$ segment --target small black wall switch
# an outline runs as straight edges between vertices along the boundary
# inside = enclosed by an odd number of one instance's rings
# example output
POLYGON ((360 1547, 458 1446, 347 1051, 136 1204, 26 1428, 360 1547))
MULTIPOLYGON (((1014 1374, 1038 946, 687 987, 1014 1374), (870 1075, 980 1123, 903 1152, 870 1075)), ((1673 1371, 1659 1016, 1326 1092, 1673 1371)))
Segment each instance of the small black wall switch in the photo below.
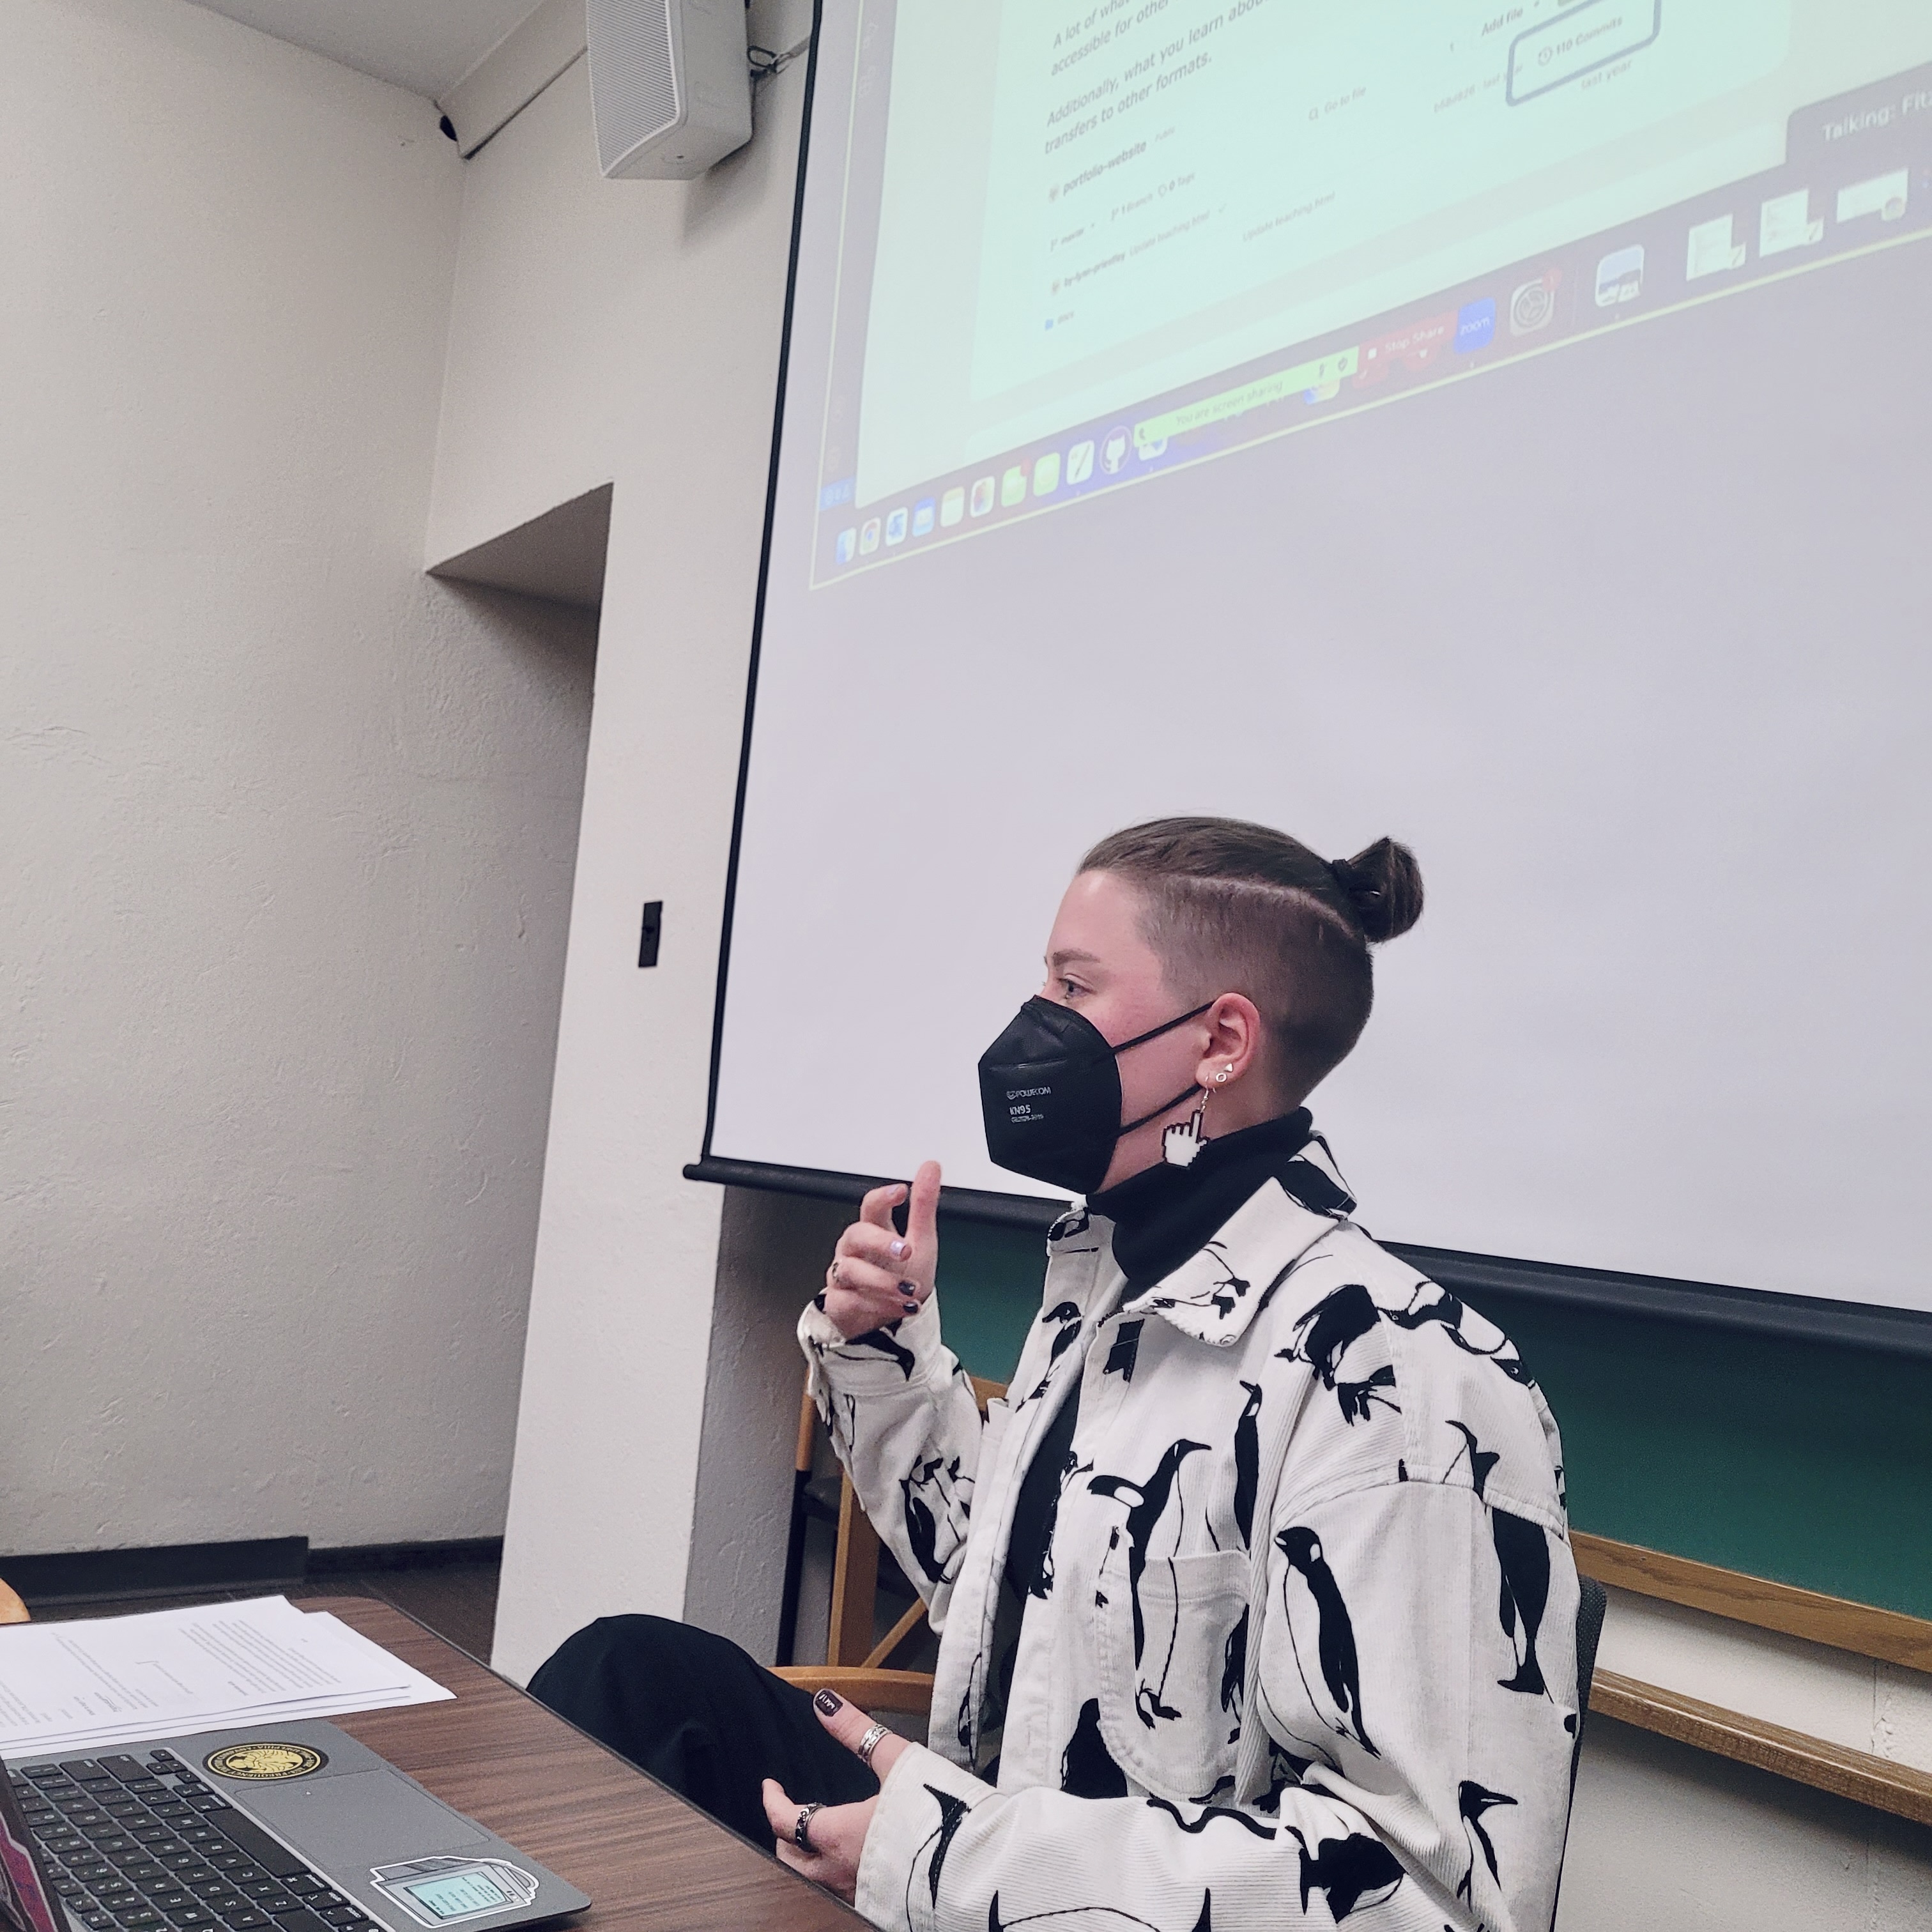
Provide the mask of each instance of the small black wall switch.
POLYGON ((640 968, 656 967, 658 959, 662 915, 662 901, 646 902, 643 908, 638 962, 640 968))

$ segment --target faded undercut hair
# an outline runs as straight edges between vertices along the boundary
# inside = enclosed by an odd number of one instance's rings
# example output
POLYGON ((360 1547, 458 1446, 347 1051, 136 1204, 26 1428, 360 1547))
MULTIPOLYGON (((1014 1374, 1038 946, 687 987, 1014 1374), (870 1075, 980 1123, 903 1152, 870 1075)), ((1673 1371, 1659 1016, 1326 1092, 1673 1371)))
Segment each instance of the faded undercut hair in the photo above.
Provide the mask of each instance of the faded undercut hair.
POLYGON ((1407 848, 1384 837, 1349 860, 1328 862, 1286 833, 1245 820, 1178 816, 1132 826, 1104 838, 1085 855, 1080 871, 1110 872, 1132 881, 1142 894, 1142 930, 1178 1000, 1191 1005, 1234 991, 1253 1000, 1266 1028, 1265 1059, 1286 1102, 1296 1105, 1352 1050, 1369 1018, 1373 999, 1371 946, 1408 931, 1421 914, 1424 886, 1414 856, 1407 848))

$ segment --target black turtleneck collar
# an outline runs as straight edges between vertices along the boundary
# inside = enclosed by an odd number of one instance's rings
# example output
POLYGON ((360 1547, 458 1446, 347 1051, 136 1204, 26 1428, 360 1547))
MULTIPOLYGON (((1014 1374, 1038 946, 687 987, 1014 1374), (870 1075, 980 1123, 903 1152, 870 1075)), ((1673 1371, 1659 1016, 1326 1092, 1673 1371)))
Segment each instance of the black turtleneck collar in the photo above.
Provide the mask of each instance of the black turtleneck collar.
POLYGON ((1184 1168, 1160 1162, 1089 1198, 1088 1207, 1114 1223, 1113 1254, 1132 1291, 1146 1288, 1164 1278, 1196 1252, 1269 1178, 1278 1178, 1312 1138, 1312 1116, 1306 1108, 1204 1142, 1191 1164, 1184 1168))

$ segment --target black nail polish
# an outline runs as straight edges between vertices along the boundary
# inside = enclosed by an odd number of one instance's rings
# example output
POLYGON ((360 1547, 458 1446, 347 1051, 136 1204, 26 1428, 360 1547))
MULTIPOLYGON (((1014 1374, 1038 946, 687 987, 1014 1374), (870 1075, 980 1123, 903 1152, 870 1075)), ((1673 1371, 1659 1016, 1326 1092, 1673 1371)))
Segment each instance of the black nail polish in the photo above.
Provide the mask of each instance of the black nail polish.
POLYGON ((813 1702, 818 1712, 826 1717, 835 1715, 843 1706, 843 1701, 837 1694, 829 1689, 822 1689, 814 1695, 813 1702))
POLYGON ((915 1302, 909 1300, 903 1304, 903 1313, 907 1316, 916 1315, 918 1311, 918 1304, 915 1302))

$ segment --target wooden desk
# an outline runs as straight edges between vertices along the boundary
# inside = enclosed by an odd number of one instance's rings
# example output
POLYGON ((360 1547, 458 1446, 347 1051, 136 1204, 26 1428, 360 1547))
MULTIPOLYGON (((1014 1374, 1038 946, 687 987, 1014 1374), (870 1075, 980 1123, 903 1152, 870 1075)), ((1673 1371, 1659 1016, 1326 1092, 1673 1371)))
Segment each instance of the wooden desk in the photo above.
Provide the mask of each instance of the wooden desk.
POLYGON ((455 1693, 454 1701, 364 1713, 332 1720, 455 1808, 477 1819, 592 1896, 593 1906, 572 1922, 587 1932, 850 1932, 866 1922, 394 1607, 369 1598, 304 1599, 304 1609, 327 1610, 455 1693))

